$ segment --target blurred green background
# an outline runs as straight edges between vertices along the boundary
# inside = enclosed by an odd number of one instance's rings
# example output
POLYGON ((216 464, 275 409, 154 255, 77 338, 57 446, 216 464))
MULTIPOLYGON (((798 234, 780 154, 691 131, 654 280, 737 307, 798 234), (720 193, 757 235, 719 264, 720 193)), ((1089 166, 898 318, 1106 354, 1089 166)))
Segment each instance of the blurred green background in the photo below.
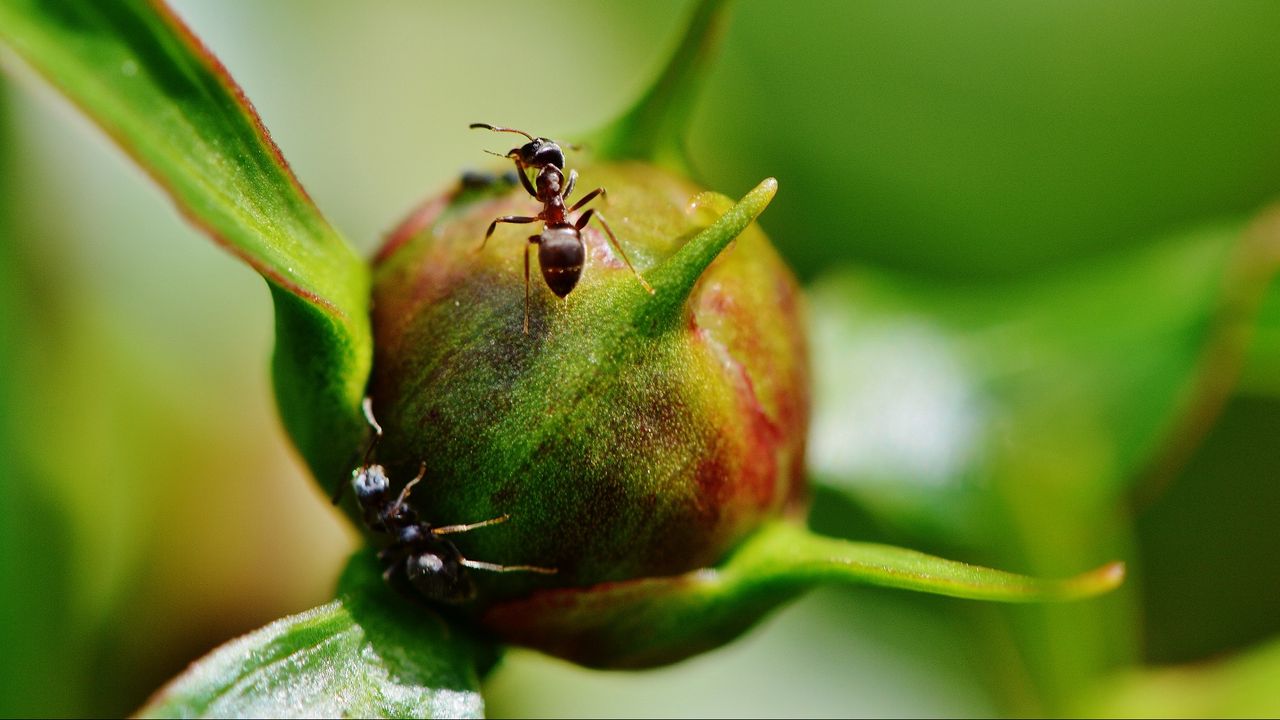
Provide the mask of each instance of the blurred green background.
MULTIPOLYGON (((779 613, 738 643, 669 669, 632 674, 591 672, 515 650, 485 688, 491 715, 712 715, 911 716, 1043 712, 1280 713, 1280 693, 1257 678, 1280 677, 1280 442, 1280 293, 1267 296, 1253 334, 1249 298, 1280 248, 1241 245, 1240 228, 1280 191, 1280 4, 1272 2, 941 3, 745 1, 736 7, 688 137, 693 164, 708 186, 736 197, 767 175, 779 178, 780 195, 760 221, 813 291, 819 394, 814 434, 815 527, 830 534, 884 540, 1023 571, 1061 575, 1121 556, 1133 573, 1121 594, 1075 607, 1012 610, 883 590, 819 591, 779 613)), ((0 153, 0 451, 7 462, 0 497, 0 714, 123 714, 190 661, 228 638, 325 601, 355 535, 303 473, 275 418, 267 374, 272 318, 263 281, 182 222, 161 192, 92 126, 7 53, 6 68, 0 153)), ((481 120, 566 138, 601 125, 639 96, 680 34, 689 3, 348 3, 175 0, 175 8, 238 79, 318 205, 367 254, 408 209, 468 168, 487 167, 492 140, 465 127, 481 120)))

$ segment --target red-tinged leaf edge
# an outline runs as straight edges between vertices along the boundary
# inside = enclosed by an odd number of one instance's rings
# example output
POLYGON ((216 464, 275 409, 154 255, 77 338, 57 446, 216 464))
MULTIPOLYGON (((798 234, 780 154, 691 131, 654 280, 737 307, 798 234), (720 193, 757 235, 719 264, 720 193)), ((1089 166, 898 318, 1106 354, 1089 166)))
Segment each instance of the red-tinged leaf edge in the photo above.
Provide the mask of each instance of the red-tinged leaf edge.
POLYGON ((126 0, 105 4, 82 0, 43 3, 30 0, 9 0, 0 6, 0 42, 7 44, 108 134, 169 195, 185 218, 260 273, 270 284, 276 310, 277 343, 272 366, 282 420, 316 477, 329 489, 344 479, 365 431, 359 409, 373 354, 368 322, 368 268, 315 206, 265 128, 255 109, 224 67, 167 5, 157 0, 126 0))

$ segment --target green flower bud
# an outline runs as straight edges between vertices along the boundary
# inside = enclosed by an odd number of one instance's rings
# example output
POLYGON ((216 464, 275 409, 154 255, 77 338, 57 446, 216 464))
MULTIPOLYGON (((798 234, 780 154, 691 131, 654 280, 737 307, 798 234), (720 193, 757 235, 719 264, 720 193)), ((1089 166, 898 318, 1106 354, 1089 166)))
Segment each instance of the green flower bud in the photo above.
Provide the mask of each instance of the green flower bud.
POLYGON ((774 193, 771 179, 752 192, 753 212, 657 167, 633 164, 581 166, 575 198, 601 185, 609 192, 587 205, 605 216, 630 261, 655 289, 650 295, 594 221, 582 231, 587 257, 579 284, 562 300, 544 284, 528 237, 542 232, 542 224, 502 224, 482 248, 485 229, 499 215, 535 216, 541 208, 519 185, 489 189, 465 187, 427 204, 394 233, 376 261, 373 312, 376 354, 370 394, 385 434, 376 455, 397 483, 412 478, 424 461, 427 475, 409 498, 422 517, 436 525, 470 523, 507 515, 505 522, 449 537, 467 558, 487 563, 554 567, 556 575, 470 570, 480 593, 468 607, 478 618, 552 588, 579 588, 584 594, 603 584, 670 576, 715 565, 766 520, 803 513, 806 496, 803 458, 809 408, 809 382, 800 292, 795 279, 758 228, 749 226, 728 243, 727 224, 747 225, 774 193), (525 253, 530 250, 528 334, 525 330, 525 253))

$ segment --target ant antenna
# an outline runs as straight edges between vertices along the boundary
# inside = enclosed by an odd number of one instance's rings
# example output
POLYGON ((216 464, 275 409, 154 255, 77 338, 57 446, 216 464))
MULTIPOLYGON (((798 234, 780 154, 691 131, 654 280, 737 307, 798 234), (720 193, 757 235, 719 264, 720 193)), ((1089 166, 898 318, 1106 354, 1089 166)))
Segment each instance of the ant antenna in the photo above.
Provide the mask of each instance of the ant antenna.
MULTIPOLYGON (((366 421, 373 430, 374 434, 369 443, 363 455, 362 466, 367 467, 371 465, 372 455, 383 435, 383 429, 374 416, 372 408, 372 396, 367 396, 363 398, 361 407, 366 421)), ((346 481, 340 481, 331 499, 333 505, 337 505, 341 500, 346 485, 346 481)))
POLYGON ((375 431, 375 435, 379 438, 383 435, 383 429, 374 416, 372 408, 372 396, 366 396, 362 401, 362 410, 367 422, 375 431))
POLYGON ((492 131, 499 132, 516 133, 524 136, 532 142, 536 139, 528 133, 514 128, 499 127, 484 123, 473 123, 468 126, 472 129, 488 129, 492 131))
POLYGON ((372 406, 372 396, 366 396, 362 402, 362 410, 365 417, 366 421, 374 431, 374 435, 369 444, 364 455, 363 465, 369 465, 372 455, 383 435, 383 429, 374 416, 372 406))

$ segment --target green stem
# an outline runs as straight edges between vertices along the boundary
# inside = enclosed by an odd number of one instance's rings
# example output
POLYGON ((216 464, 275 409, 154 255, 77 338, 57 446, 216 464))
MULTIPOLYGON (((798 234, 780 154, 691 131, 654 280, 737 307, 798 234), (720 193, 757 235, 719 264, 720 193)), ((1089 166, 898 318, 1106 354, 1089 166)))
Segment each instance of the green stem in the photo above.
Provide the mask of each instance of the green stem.
POLYGON ((626 112, 587 141, 604 158, 613 160, 628 159, 647 160, 685 173, 689 170, 684 145, 684 138, 705 77, 727 19, 727 0, 702 0, 696 5, 684 36, 659 77, 645 94, 626 112))
POLYGON ((874 585, 967 599, 1012 603, 1066 602, 1098 596, 1121 585, 1125 566, 1114 562, 1066 579, 1039 579, 948 560, 901 548, 822 537, 800 526, 780 521, 764 525, 721 565, 676 576, 608 583, 593 587, 550 590, 489 608, 484 623, 506 639, 593 667, 642 668, 669 663, 728 642, 774 608, 812 588, 824 585, 874 585))

